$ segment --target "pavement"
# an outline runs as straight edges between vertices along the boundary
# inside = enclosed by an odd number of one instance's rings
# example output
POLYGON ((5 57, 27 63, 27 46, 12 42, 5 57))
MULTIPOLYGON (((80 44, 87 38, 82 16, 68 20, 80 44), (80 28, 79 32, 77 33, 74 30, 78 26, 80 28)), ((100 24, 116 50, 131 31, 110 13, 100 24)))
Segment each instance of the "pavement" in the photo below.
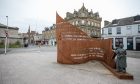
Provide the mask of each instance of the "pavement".
POLYGON ((33 47, 23 48, 13 49, 5 55, 6 54, 0 54, 0 84, 140 84, 140 68, 139 63, 140 65, 140 59, 138 58, 127 57, 127 64, 128 62, 127 72, 131 73, 134 77, 134 80, 123 80, 119 79, 116 77, 107 69, 99 62, 94 60, 86 63, 73 65, 60 64, 56 62, 57 58, 57 51, 56 47, 46 46, 42 46, 44 47, 33 47))
POLYGON ((127 56, 130 57, 136 58, 140 58, 140 51, 137 51, 127 50, 127 56))
MULTIPOLYGON (((4 54, 5 53, 5 49, 4 48, 0 48, 0 54, 4 54)), ((9 49, 6 51, 9 52, 11 50, 9 49)))

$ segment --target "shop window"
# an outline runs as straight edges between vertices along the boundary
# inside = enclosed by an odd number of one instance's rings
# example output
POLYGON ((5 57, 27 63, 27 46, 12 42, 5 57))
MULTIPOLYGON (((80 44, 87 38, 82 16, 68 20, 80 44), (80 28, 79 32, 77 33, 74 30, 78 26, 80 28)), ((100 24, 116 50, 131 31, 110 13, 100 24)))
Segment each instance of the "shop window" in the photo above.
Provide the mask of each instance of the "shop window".
POLYGON ((115 46, 118 47, 119 47, 120 44, 123 44, 123 38, 115 38, 115 46))

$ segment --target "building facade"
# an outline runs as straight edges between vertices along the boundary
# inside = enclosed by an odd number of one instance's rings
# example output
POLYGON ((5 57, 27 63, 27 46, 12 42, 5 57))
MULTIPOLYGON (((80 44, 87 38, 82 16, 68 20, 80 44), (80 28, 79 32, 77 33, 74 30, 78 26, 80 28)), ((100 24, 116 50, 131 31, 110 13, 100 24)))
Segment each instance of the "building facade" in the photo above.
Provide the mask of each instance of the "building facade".
POLYGON ((21 35, 23 39, 23 43, 25 44, 25 43, 33 45, 36 44, 37 46, 37 44, 42 42, 42 44, 44 44, 44 40, 43 35, 38 33, 39 32, 33 31, 31 31, 30 28, 30 26, 27 33, 23 33, 19 34, 21 35))
POLYGON ((35 44, 37 44, 38 46, 39 43, 44 44, 44 42, 43 35, 41 34, 37 34, 33 36, 35 44))
MULTIPOLYGON (((102 18, 100 17, 98 12, 94 13, 93 12, 91 8, 91 11, 87 11, 89 10, 85 8, 84 3, 83 6, 78 11, 74 10, 74 13, 67 12, 66 15, 65 20, 71 23, 71 24, 76 26, 86 33, 87 33, 87 35, 92 37, 97 38, 101 37, 101 24, 102 18)), ((47 26, 44 30, 43 32, 42 30, 43 37, 47 45, 55 45, 57 44, 56 39, 55 32, 56 28, 55 30, 56 27, 54 23, 52 26, 48 28, 47 26)))
POLYGON ((102 37, 106 39, 106 38, 110 38, 112 39, 113 47, 114 49, 118 47, 121 42, 124 46, 124 49, 131 50, 140 50, 140 15, 136 15, 136 16, 129 17, 118 19, 112 20, 112 22, 105 21, 105 27, 102 28, 102 37))
POLYGON ((86 33, 88 34, 86 35, 93 37, 98 37, 96 38, 101 37, 101 24, 102 18, 100 17, 98 12, 94 13, 93 12, 91 8, 91 11, 87 11, 89 10, 85 8, 84 3, 83 5, 77 12, 75 9, 73 13, 68 12, 67 11, 65 20, 71 23, 71 24, 76 26, 86 33))
POLYGON ((22 42, 22 37, 19 36, 18 33, 19 28, 15 27, 9 27, 9 25, 7 30, 7 26, 3 24, 0 23, 0 43, 3 42, 5 42, 6 35, 6 31, 7 33, 8 41, 7 39, 8 44, 13 44, 17 42, 18 40, 21 44, 22 42))
POLYGON ((56 25, 54 23, 52 26, 48 28, 49 27, 45 27, 45 30, 42 32, 44 40, 46 45, 51 45, 55 46, 56 44, 56 37, 55 33, 56 29, 56 25))

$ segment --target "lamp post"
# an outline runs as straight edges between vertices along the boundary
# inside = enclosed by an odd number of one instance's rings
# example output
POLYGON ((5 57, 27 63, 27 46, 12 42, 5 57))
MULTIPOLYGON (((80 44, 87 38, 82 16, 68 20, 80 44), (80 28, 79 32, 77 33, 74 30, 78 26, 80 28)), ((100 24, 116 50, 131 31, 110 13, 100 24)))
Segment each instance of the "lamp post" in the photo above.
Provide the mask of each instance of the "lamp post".
POLYGON ((8 38, 8 16, 6 16, 7 20, 7 29, 5 31, 6 38, 5 39, 5 56, 7 52, 7 48, 8 38))

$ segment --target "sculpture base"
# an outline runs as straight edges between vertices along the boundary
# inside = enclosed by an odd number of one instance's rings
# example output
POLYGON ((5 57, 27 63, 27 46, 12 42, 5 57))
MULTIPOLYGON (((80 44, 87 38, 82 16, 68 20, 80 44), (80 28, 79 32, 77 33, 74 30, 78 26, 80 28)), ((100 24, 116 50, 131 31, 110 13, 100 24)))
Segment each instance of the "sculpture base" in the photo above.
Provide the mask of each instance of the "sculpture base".
POLYGON ((118 72, 114 69, 110 67, 106 64, 103 62, 101 62, 105 67, 111 71, 114 75, 120 79, 124 79, 133 80, 133 75, 130 74, 126 72, 127 73, 119 72, 118 72))

